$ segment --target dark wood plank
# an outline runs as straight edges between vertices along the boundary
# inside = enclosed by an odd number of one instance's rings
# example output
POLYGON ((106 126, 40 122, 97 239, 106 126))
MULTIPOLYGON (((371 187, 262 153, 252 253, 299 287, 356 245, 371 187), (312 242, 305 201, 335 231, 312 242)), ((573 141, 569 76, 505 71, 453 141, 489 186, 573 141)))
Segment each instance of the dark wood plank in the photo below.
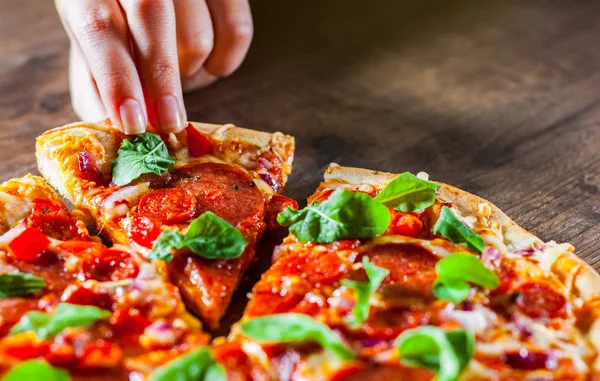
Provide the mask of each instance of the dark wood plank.
MULTIPOLYGON (((433 178, 467 189, 496 203, 519 223, 545 240, 572 241, 581 257, 600 270, 600 51, 597 47, 600 36, 600 3, 592 1, 528 0, 386 1, 336 0, 264 0, 252 2, 257 35, 245 64, 235 75, 185 98, 190 119, 214 122, 228 122, 269 131, 279 130, 297 136, 296 164, 287 194, 302 200, 314 190, 329 162, 397 172, 427 170, 433 178)), ((67 91, 66 66, 68 44, 50 3, 31 0, 4 0, 0 6, 0 177, 6 179, 36 170, 33 154, 34 137, 45 129, 74 120, 67 91)), ((229 318, 233 322, 243 306, 243 295, 265 267, 276 238, 270 237, 261 249, 263 261, 252 269, 229 318)))

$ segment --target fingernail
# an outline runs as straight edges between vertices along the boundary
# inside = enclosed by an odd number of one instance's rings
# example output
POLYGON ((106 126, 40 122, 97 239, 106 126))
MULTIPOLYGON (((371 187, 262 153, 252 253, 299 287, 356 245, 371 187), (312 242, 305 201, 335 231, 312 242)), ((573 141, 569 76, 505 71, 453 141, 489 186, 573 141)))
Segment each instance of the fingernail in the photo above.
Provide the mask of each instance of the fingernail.
POLYGON ((119 109, 121 120, 122 125, 125 133, 131 135, 143 133, 146 129, 147 123, 146 118, 141 107, 139 102, 133 99, 126 99, 121 105, 119 109))
POLYGON ((165 95, 158 99, 156 102, 157 119, 159 124, 158 128, 164 132, 177 132, 181 130, 185 127, 186 117, 179 102, 175 96, 171 95, 165 95))

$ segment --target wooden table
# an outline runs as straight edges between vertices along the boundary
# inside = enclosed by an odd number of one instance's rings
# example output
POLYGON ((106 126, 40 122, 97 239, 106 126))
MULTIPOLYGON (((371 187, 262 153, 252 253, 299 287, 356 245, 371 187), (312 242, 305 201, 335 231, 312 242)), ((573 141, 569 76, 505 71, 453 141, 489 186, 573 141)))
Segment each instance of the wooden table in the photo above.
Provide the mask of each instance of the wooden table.
MULTIPOLYGON (((600 269, 600 3, 596 1, 502 0, 406 1, 324 0, 260 0, 253 3, 256 37, 246 62, 235 75, 185 99, 190 120, 235 124, 268 131, 280 131, 296 136, 297 155, 287 194, 303 200, 314 190, 329 162, 396 172, 425 170, 435 179, 464 188, 496 203, 519 223, 543 239, 572 242, 587 262, 600 269)), ((33 152, 34 137, 46 129, 75 120, 70 107, 66 75, 68 43, 50 1, 28 0, 1 0, 0 7, 0 170, 2 180, 36 171, 33 152)), ((268 263, 271 250, 279 237, 271 234, 261 246, 262 259, 250 271, 229 320, 235 320, 243 304, 243 295, 268 263)))

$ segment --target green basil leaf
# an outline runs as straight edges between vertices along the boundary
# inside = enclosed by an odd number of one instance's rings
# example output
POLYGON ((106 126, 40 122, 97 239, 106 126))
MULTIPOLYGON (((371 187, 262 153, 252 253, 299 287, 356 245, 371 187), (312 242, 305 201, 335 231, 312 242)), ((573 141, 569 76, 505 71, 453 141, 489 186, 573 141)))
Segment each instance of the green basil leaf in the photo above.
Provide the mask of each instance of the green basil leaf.
POLYGON ((399 353, 403 363, 410 366, 427 368, 437 372, 436 381, 455 381, 459 379, 461 373, 469 363, 474 351, 474 337, 472 333, 466 330, 458 330, 447 332, 437 327, 431 326, 424 326, 404 331, 396 341, 399 353))
POLYGON ((33 331, 36 335, 38 339, 42 340, 54 336, 69 327, 79 327, 86 326, 103 318, 110 316, 111 312, 92 306, 83 306, 66 303, 61 303, 56 308, 53 313, 50 314, 33 311, 29 312, 23 316, 17 324, 11 329, 10 333, 14 334, 27 331, 33 331))
POLYGON ((352 350, 346 345, 336 333, 323 323, 317 321, 307 315, 296 313, 283 313, 254 318, 241 324, 241 332, 248 337, 260 342, 281 343, 314 342, 319 344, 324 348, 331 351, 344 360, 348 360, 354 357, 352 350))
POLYGON ((224 220, 211 212, 206 212, 190 223, 187 233, 183 235, 175 231, 169 230, 162 232, 149 255, 147 259, 156 260, 163 260, 169 263, 172 259, 172 248, 181 249, 185 247, 195 254, 208 259, 230 259, 237 258, 242 255, 248 243, 246 239, 240 231, 224 220))
POLYGON ((281 226, 290 226, 290 231, 302 242, 330 243, 340 239, 357 238, 368 238, 380 235, 387 229, 390 219, 390 212, 385 206, 363 193, 357 193, 341 189, 336 189, 327 200, 321 203, 313 201, 305 210, 297 211, 290 208, 279 214, 277 220, 281 226))
POLYGON ((411 212, 420 211, 434 204, 437 191, 441 186, 432 182, 420 179, 416 176, 408 172, 404 172, 389 183, 386 186, 374 199, 385 205, 396 209, 401 212, 411 212))
POLYGON ((477 251, 480 253, 484 250, 484 243, 483 239, 460 221, 447 206, 443 206, 439 217, 433 229, 433 233, 441 235, 454 243, 463 243, 470 249, 477 251))
POLYGON ((207 347, 202 348, 194 351, 177 358, 171 361, 159 368, 150 375, 149 381, 226 381, 226 376, 222 367, 215 362, 207 347))
POLYGON ((457 303, 466 299, 471 287, 467 282, 489 289, 496 289, 499 285, 499 280, 495 273, 483 265, 483 264, 476 256, 465 253, 455 253, 437 262, 435 266, 437 277, 433 285, 433 291, 437 298, 451 301, 457 303))
POLYGON ((166 145, 158 135, 149 133, 144 133, 135 137, 132 141, 128 140, 123 140, 121 147, 119 148, 117 157, 112 164, 112 172, 113 182, 120 186, 127 185, 144 174, 153 173, 160 175, 164 173, 175 164, 176 159, 170 156, 166 145))
POLYGON ((173 259, 172 250, 174 248, 179 248, 184 240, 184 236, 181 234, 173 230, 164 230, 160 235, 156 241, 150 253, 148 254, 147 259, 152 260, 161 260, 169 262, 173 259))
POLYGON ((0 275, 0 299, 30 294, 42 290, 45 286, 45 281, 41 278, 30 274, 17 272, 13 272, 0 275))
POLYGON ((364 256, 362 261, 363 267, 367 274, 369 281, 367 282, 362 282, 350 280, 343 280, 342 283, 345 286, 353 289, 357 299, 356 304, 352 310, 352 315, 348 318, 348 323, 352 326, 356 327, 360 325, 369 317, 370 307, 369 299, 377 290, 385 278, 389 274, 389 270, 370 263, 368 257, 364 256))
POLYGON ((182 244, 188 248, 194 253, 204 258, 211 259, 232 259, 241 256, 245 249, 248 242, 241 232, 232 225, 211 212, 205 212, 191 223, 182 244))
POLYGON ((37 381, 41 380, 46 381, 69 381, 70 377, 69 373, 63 369, 53 367, 44 361, 40 360, 28 360, 17 365, 12 368, 6 373, 2 379, 2 381, 37 381))

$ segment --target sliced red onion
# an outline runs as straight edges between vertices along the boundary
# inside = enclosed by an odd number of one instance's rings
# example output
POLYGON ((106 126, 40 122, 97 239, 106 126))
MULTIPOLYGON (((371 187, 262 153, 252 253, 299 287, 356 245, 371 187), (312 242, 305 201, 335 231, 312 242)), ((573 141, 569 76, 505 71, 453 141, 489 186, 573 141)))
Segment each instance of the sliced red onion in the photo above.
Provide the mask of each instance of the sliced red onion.
POLYGON ((535 250, 533 249, 522 249, 524 250, 519 250, 514 252, 514 254, 520 255, 526 257, 531 256, 534 254, 535 250))
POLYGON ((550 353, 536 352, 530 351, 526 348, 522 348, 517 352, 505 353, 502 361, 514 369, 530 370, 543 369, 553 369, 556 365, 556 359, 550 353))
POLYGON ((261 172, 259 173, 258 173, 260 178, 267 184, 276 192, 280 192, 279 191, 281 187, 273 178, 269 173, 261 172))
POLYGON ((257 160, 257 165, 262 167, 268 170, 271 169, 272 165, 272 163, 262 157, 259 157, 257 160))
POLYGON ((492 263, 500 260, 502 255, 501 251, 495 248, 487 246, 484 250, 481 257, 482 262, 487 263, 492 263))

